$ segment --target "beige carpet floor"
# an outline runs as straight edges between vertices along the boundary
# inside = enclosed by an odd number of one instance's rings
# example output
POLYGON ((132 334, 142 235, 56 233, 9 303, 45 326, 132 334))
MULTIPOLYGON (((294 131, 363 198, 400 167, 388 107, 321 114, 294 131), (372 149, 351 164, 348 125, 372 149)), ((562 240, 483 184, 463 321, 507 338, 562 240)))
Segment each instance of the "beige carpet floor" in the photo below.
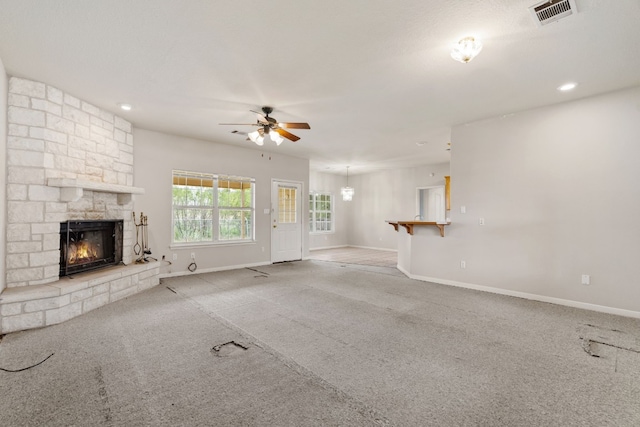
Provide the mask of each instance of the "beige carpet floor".
POLYGON ((393 251, 370 249, 354 247, 346 247, 314 250, 310 251, 309 258, 314 260, 335 262, 347 264, 354 264, 375 266, 382 267, 390 267, 395 268, 397 265, 397 252, 393 251))
POLYGON ((407 279, 398 269, 307 260, 242 269, 162 279, 161 285, 55 326, 5 335, 0 344, 0 426, 296 426, 488 426, 492 427, 537 426, 640 426, 640 320, 407 279))

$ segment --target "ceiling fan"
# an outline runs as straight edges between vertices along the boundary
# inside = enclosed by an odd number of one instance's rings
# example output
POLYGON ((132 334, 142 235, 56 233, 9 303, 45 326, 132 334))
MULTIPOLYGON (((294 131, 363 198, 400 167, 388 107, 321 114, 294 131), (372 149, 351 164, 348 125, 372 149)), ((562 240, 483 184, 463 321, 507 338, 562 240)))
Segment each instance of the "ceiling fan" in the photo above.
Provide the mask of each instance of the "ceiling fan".
POLYGON ((257 122, 250 124, 220 123, 220 125, 253 126, 257 126, 258 130, 251 132, 243 132, 235 130, 231 133, 246 135, 248 139, 261 146, 264 144, 264 140, 267 136, 279 146, 284 141, 283 137, 294 142, 299 141, 299 137, 285 130, 285 128, 294 129, 311 129, 308 123, 279 122, 274 118, 268 115, 273 112, 273 107, 262 106, 262 114, 256 111, 249 110, 257 115, 257 122))

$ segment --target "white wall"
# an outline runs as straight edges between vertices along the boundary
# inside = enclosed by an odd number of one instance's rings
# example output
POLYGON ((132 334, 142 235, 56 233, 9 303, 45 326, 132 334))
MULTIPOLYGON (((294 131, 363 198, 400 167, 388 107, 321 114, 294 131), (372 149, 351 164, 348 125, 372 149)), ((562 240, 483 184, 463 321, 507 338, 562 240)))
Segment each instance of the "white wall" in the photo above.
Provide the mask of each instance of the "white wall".
POLYGON ((276 179, 303 182, 303 214, 303 256, 308 255, 308 209, 307 196, 309 189, 309 160, 278 154, 271 154, 252 149, 221 144, 134 128, 134 157, 135 161, 134 186, 145 188, 145 194, 136 196, 134 207, 137 216, 143 211, 148 218, 149 247, 159 261, 164 254, 167 260, 172 260, 172 254, 178 254, 178 260, 160 270, 162 274, 178 274, 187 272, 191 253, 195 252, 199 272, 203 271, 269 263, 271 259, 270 243, 271 239, 270 215, 262 211, 271 207, 271 180, 276 179), (172 187, 172 169, 253 177, 256 181, 255 207, 256 217, 256 242, 248 244, 234 244, 202 247, 170 248, 172 231, 171 221, 172 187))
POLYGON ((350 202, 343 201, 340 192, 341 188, 346 185, 346 176, 334 174, 312 171, 310 174, 310 191, 323 192, 327 192, 333 194, 334 198, 334 222, 335 230, 331 233, 326 233, 310 234, 310 249, 315 249, 344 246, 348 245, 347 236, 347 231, 349 227, 347 220, 347 209, 350 202))
POLYGON ((444 185, 444 176, 449 175, 449 163, 402 169, 394 169, 359 175, 350 175, 349 180, 350 185, 356 190, 352 201, 347 204, 347 211, 349 228, 348 237, 348 245, 385 249, 397 250, 397 234, 391 225, 387 224, 385 220, 412 220, 416 214, 416 188, 440 185, 444 185))
POLYGON ((7 227, 6 218, 6 165, 7 133, 8 78, 1 57, 0 60, 0 205, 0 221, 3 231, 0 235, 0 292, 6 287, 5 276, 5 268, 6 258, 5 254, 6 244, 6 231, 7 227))
POLYGON ((454 128, 452 134, 452 223, 445 238, 435 237, 423 230, 412 237, 412 259, 407 261, 414 276, 489 287, 576 302, 640 312, 640 287, 635 267, 640 259, 640 183, 640 87, 627 90, 519 113, 509 117, 492 119, 454 128), (581 274, 591 275, 591 284, 587 286, 581 284, 581 274), (460 260, 466 260, 466 269, 460 269, 460 260), (485 218, 486 225, 480 227, 478 218, 485 218), (460 206, 466 206, 466 214, 460 214, 460 206))

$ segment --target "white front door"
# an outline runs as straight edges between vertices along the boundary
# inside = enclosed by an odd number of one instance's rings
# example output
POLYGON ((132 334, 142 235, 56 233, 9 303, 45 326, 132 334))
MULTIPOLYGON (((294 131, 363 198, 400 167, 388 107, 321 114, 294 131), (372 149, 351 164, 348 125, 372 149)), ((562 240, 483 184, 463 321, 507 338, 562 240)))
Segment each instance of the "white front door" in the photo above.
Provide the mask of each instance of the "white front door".
POLYGON ((298 260, 302 260, 302 185, 299 183, 280 181, 272 181, 272 197, 271 224, 272 228, 271 249, 271 254, 272 262, 278 262, 298 260))

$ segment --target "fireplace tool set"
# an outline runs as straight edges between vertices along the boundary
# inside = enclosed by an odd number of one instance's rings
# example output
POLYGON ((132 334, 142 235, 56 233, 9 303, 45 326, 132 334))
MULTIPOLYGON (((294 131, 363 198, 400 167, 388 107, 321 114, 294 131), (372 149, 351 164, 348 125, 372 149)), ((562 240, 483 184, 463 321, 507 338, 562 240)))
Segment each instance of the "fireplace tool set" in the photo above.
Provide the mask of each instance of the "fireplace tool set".
POLYGON ((134 261, 137 263, 142 263, 149 262, 149 258, 155 261, 156 259, 152 257, 147 257, 152 253, 148 245, 148 217, 141 212, 140 215, 139 222, 136 222, 136 216, 134 211, 132 214, 134 223, 136 230, 136 242, 133 248, 135 254, 140 256, 134 261))

